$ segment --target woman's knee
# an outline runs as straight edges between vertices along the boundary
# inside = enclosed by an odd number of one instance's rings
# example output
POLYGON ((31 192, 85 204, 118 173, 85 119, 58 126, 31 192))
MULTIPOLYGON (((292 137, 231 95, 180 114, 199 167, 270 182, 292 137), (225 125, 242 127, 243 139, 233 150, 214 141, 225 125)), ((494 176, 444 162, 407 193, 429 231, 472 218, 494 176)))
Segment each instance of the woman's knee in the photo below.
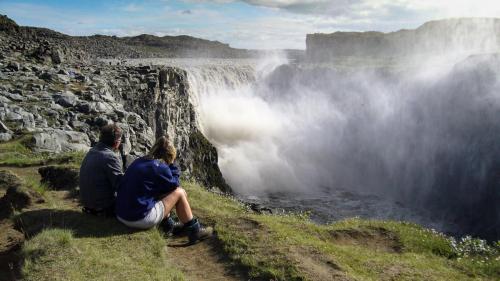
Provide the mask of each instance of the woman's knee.
POLYGON ((182 190, 183 193, 186 198, 188 197, 188 195, 186 191, 186 190, 181 187, 177 187, 181 190, 182 190))
POLYGON ((187 199, 187 192, 181 187, 176 188, 173 192, 177 195, 176 196, 182 197, 186 197, 187 199))

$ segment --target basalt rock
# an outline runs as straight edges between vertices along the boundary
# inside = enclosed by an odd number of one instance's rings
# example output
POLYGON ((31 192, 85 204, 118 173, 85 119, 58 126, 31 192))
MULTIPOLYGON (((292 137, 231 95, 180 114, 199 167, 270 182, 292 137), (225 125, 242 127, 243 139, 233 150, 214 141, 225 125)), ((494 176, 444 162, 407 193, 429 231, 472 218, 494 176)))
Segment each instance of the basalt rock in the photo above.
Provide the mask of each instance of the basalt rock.
POLYGON ((42 132, 38 132, 34 134, 28 144, 34 151, 39 152, 48 152, 57 153, 75 151, 87 151, 90 147, 90 141, 88 135, 84 133, 75 131, 56 129, 46 129, 42 132))
MULTIPOLYGON (((139 53, 136 48, 124 44, 121 39, 97 36, 86 38, 76 38, 49 30, 9 25, 5 17, 0 22, 0 52, 3 57, 0 67, 0 116, 1 123, 0 141, 6 141, 18 135, 30 134, 25 143, 36 152, 53 153, 87 150, 98 141, 100 126, 115 122, 124 129, 124 152, 129 160, 144 155, 152 146, 156 138, 167 134, 178 149, 178 162, 185 176, 194 177, 209 187, 217 187, 224 191, 230 191, 217 166, 217 154, 214 147, 199 132, 193 106, 189 100, 186 72, 178 68, 155 66, 129 66, 122 63, 106 63, 90 60, 101 54, 134 57, 140 57, 147 53, 139 53)), ((195 41, 201 46, 207 44, 217 49, 220 44, 194 40, 190 37, 180 40, 195 41)), ((143 39, 158 40, 168 45, 172 38, 148 38, 143 39)))

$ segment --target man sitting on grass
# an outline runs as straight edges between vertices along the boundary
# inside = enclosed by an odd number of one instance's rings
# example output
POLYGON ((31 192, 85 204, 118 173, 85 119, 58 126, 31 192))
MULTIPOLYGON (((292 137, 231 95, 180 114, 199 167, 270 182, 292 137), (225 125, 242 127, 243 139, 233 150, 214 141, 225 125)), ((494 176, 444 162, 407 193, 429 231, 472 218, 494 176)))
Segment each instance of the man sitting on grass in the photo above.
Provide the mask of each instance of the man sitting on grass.
POLYGON ((116 124, 112 124, 101 127, 99 141, 94 147, 89 150, 82 163, 80 170, 80 198, 84 212, 96 215, 110 216, 114 216, 114 210, 116 193, 123 175, 123 167, 121 159, 117 153, 121 143, 122 131, 116 124))

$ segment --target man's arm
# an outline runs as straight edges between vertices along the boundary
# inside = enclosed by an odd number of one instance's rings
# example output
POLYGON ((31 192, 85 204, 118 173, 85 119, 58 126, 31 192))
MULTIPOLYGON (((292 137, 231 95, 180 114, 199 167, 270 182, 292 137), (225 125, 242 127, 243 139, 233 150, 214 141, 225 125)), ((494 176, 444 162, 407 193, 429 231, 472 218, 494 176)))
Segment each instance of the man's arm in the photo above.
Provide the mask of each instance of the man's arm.
POLYGON ((114 191, 117 191, 121 181, 123 174, 122 161, 115 155, 111 155, 113 156, 109 156, 106 162, 106 174, 107 178, 111 185, 114 191))

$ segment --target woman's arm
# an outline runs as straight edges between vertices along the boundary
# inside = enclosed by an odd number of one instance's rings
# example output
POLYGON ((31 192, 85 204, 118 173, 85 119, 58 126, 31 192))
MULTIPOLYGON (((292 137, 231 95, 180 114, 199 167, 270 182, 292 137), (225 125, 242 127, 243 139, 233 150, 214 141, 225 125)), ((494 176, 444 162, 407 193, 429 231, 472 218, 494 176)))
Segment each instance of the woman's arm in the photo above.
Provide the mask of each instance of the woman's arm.
POLYGON ((157 166, 157 173, 155 185, 155 189, 159 194, 163 194, 168 193, 174 190, 180 186, 180 171, 178 167, 173 164, 167 165, 163 163, 157 166))

